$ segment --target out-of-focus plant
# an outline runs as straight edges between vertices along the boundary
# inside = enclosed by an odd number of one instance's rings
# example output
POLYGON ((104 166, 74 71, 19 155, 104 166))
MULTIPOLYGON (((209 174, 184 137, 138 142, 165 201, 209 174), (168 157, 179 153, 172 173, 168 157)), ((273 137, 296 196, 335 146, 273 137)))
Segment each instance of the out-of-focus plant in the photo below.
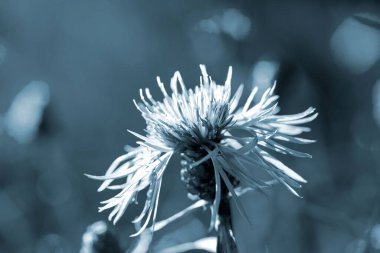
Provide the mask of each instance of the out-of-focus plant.
POLYGON ((87 229, 82 238, 82 245, 80 253, 120 253, 122 252, 117 239, 114 234, 109 231, 107 224, 103 221, 99 221, 90 225, 87 229))

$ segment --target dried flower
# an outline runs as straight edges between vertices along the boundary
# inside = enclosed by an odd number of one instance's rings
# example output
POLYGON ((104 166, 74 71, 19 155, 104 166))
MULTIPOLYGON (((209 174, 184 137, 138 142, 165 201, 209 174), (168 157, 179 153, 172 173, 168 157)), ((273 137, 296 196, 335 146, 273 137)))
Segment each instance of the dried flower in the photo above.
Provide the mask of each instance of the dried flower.
POLYGON ((161 80, 157 77, 158 85, 164 97, 162 102, 154 100, 149 89, 140 90, 141 104, 134 101, 136 106, 146 121, 147 125, 145 136, 129 131, 139 139, 137 147, 129 147, 126 154, 119 157, 112 163, 104 176, 88 176, 92 178, 104 181, 98 190, 112 189, 121 190, 116 196, 103 202, 100 211, 113 208, 108 218, 116 223, 121 217, 131 202, 137 199, 137 193, 148 187, 147 198, 142 212, 133 222, 138 224, 139 230, 135 235, 140 234, 148 225, 151 220, 154 225, 156 216, 162 176, 173 154, 181 154, 183 161, 182 177, 190 193, 210 202, 212 212, 211 225, 215 224, 221 199, 228 194, 238 203, 236 190, 246 188, 259 189, 276 180, 284 185, 298 196, 297 192, 293 189, 301 187, 300 183, 307 183, 303 178, 269 153, 273 151, 298 157, 311 157, 310 155, 284 146, 281 142, 287 142, 299 144, 307 144, 315 141, 294 136, 311 129, 297 125, 309 122, 318 117, 314 108, 309 108, 301 113, 290 115, 277 115, 279 108, 277 104, 278 96, 273 94, 275 85, 265 91, 258 103, 250 106, 258 89, 253 89, 243 107, 237 109, 243 90, 242 84, 231 98, 231 84, 232 70, 230 66, 225 84, 217 85, 206 72, 205 66, 201 65, 202 74, 199 85, 194 90, 186 88, 179 72, 175 73, 170 84, 172 94, 168 94, 161 80), (125 179, 123 184, 110 185, 117 179, 125 179), (178 90, 178 84, 182 90, 178 90))

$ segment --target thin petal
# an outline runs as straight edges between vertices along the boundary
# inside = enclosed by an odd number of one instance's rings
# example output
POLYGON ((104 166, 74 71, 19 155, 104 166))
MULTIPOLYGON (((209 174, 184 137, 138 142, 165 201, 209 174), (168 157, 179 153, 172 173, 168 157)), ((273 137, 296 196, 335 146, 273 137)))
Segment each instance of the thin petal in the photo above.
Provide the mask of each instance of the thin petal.
POLYGON ((267 161, 272 164, 291 178, 299 182, 303 183, 307 183, 307 181, 294 171, 292 170, 288 167, 278 160, 264 153, 263 158, 267 161))

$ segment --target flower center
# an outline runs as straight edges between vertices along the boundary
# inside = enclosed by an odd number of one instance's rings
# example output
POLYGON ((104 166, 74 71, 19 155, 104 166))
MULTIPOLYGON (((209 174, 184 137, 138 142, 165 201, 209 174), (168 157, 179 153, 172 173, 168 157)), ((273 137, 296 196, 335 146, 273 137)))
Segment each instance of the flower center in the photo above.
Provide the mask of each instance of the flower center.
MULTIPOLYGON (((185 185, 189 193, 193 195, 197 196, 201 199, 212 202, 215 198, 216 194, 215 177, 214 167, 211 158, 201 164, 197 166, 193 167, 189 166, 189 165, 207 155, 206 151, 199 146, 198 149, 187 151, 186 153, 182 153, 183 158, 184 158, 181 162, 181 180, 185 185)), ((234 177, 226 172, 227 176, 234 187, 238 186, 240 182, 234 177)), ((222 180, 221 189, 221 195, 225 197, 228 193, 227 187, 222 180)))

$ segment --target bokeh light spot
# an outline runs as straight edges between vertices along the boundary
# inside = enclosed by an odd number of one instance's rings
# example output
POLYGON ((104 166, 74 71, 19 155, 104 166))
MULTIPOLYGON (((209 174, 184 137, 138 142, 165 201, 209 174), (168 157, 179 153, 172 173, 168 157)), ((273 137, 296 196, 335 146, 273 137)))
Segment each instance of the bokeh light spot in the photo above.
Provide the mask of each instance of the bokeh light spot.
POLYGON ((263 60, 259 61, 253 66, 252 71, 252 82, 253 86, 258 86, 261 91, 264 90, 270 86, 273 85, 277 73, 279 68, 279 64, 277 62, 268 60, 263 60))
POLYGON ((222 33, 226 34, 230 36, 236 40, 242 40, 247 37, 251 29, 251 23, 250 19, 238 10, 236 9, 226 9, 221 15, 217 15, 205 20, 200 20, 199 27, 203 30, 211 34, 218 34, 222 33))
POLYGON ((380 250, 380 224, 377 224, 372 228, 371 233, 371 241, 372 247, 378 250, 380 250))
POLYGON ((380 56, 380 31, 377 30, 361 23, 352 18, 347 18, 336 30, 331 39, 331 49, 337 63, 345 67, 353 73, 362 73, 370 69, 378 60, 380 56))
POLYGON ((13 137, 17 142, 22 143, 31 142, 37 135, 43 116, 44 111, 49 102, 50 96, 49 87, 44 81, 32 81, 27 85, 17 94, 4 118, 4 127, 9 136, 13 137))

